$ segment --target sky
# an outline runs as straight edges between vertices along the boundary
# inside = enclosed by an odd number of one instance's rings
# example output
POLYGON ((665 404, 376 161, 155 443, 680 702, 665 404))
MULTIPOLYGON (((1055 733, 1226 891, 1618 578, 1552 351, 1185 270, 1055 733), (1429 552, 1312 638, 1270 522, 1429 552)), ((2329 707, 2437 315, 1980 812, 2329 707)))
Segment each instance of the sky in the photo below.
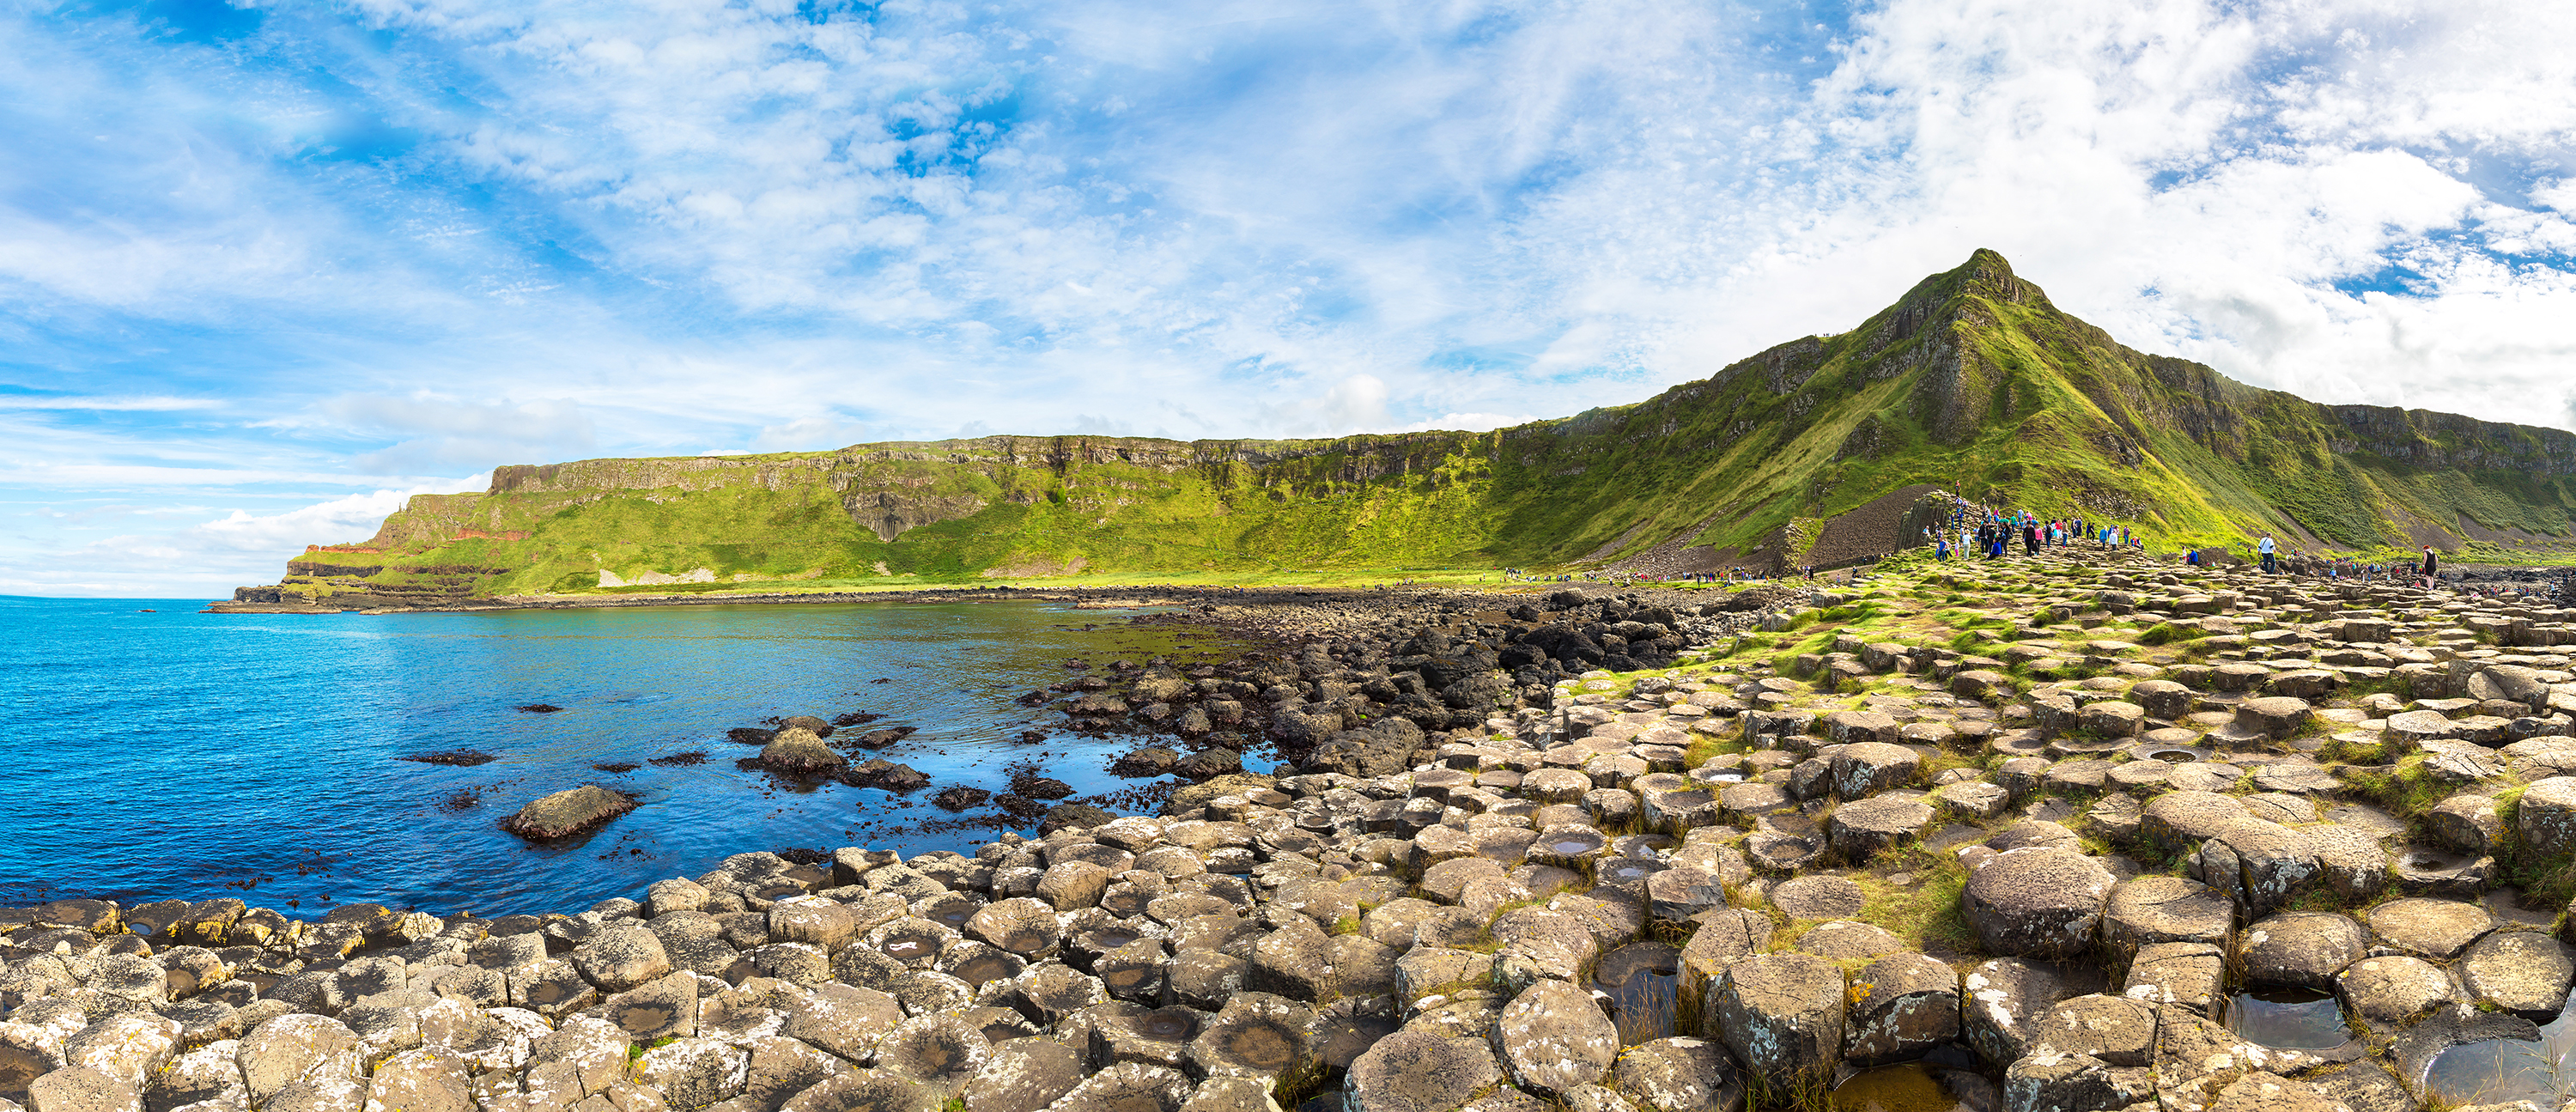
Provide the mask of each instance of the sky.
POLYGON ((207 597, 274 580, 303 545, 362 539, 410 493, 481 489, 494 465, 597 457, 799 450, 997 433, 1273 437, 1505 425, 1642 399, 1789 338, 1844 330, 1982 246, 2122 341, 2302 395, 2576 429, 2576 50, 2576 4, 2133 0, 1891 0, 1882 4, 1417 0, 1383 3, 666 0, 0 3, 0 594, 207 597))

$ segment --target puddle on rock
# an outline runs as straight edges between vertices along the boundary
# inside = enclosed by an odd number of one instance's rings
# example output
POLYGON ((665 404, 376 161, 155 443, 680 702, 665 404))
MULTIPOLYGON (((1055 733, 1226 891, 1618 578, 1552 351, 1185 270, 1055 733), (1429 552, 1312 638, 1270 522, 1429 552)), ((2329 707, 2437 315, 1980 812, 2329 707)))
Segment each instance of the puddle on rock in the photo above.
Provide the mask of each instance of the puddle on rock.
POLYGON ((960 962, 951 973, 971 986, 979 988, 984 984, 1014 976, 1019 970, 1011 959, 1000 954, 989 953, 960 962))
POLYGON ((1602 881, 1610 883, 1642 881, 1645 877, 1663 868, 1660 864, 1638 860, 1625 860, 1602 866, 1597 874, 1602 881))
POLYGON ((2571 994, 2555 1019, 2539 1026, 2540 1041, 2497 1039, 2462 1044, 2443 1051, 2430 1063, 2424 1085, 2452 1106, 2490 1104, 2529 1099, 2544 1108, 2554 1108, 2576 1093, 2576 994, 2571 994))
POLYGON ((1602 958, 1597 965, 1593 988, 1607 996, 1622 1048, 1673 1036, 1680 981, 1679 951, 1661 942, 1637 942, 1621 947, 1602 958))
POLYGON ((2543 1107, 2555 1107, 2560 1100, 2559 1083, 2546 1042, 2505 1039, 2490 1039, 2456 1045, 2435 1056, 2427 1070, 2424 1087, 2448 1106, 2497 1104, 2529 1099, 2543 1107))
POLYGON ((2228 1002, 2227 1025, 2237 1036, 2259 1045, 2281 1049, 2318 1050, 2340 1048, 2353 1040, 2354 1034, 2345 1019, 2340 1001, 2334 995, 2304 988, 2270 987, 2235 994, 2228 1002))
POLYGON ((1933 1071, 1918 1061, 1868 1069, 1857 1073, 1833 1088, 1830 1099, 1836 1112, 1979 1112, 1972 1106, 1955 1098, 1940 1082, 1933 1071))

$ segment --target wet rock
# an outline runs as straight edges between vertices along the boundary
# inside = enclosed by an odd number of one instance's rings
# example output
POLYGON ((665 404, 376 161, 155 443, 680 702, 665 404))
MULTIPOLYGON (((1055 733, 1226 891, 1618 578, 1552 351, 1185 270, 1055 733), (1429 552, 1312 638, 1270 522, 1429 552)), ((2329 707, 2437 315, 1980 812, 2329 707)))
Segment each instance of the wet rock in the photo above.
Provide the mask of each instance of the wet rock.
POLYGON ((2248 926, 2238 953, 2249 983, 2289 985, 2319 989, 2333 989, 2336 974, 2365 955, 2366 940, 2360 925, 2346 915, 2331 913, 2280 913, 2248 926))
POLYGON ((823 776, 837 773, 848 766, 848 759, 827 745, 815 730, 791 726, 780 730, 763 748, 759 756, 762 765, 772 771, 791 776, 823 776))
POLYGON ((2114 884, 2110 873, 2096 860, 2077 851, 2034 846, 2000 853, 1976 867, 1962 893, 1962 915, 1988 951, 2004 955, 2054 959, 2084 953, 2094 942, 2104 906, 2114 884))
POLYGON ((503 829, 533 840, 551 840, 565 838, 596 828, 634 809, 635 802, 620 793, 593 785, 585 785, 545 796, 526 805, 502 824, 503 829))
POLYGON ((1800 953, 1772 953, 1745 959, 1730 967, 1715 993, 1707 998, 1701 1029, 1721 1032, 1721 1040, 1747 1068, 1776 1079, 1820 1075, 1841 1058, 1845 1015, 1845 981, 1839 969, 1823 959, 1800 953))

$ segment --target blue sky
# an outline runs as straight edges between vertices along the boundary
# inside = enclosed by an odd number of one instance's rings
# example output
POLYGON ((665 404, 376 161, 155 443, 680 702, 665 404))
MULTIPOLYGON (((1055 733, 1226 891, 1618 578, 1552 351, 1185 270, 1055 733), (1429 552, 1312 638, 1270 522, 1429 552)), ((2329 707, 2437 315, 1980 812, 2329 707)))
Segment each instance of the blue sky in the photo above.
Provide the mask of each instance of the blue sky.
POLYGON ((2302 394, 2576 428, 2576 53, 2576 12, 2561 4, 1980 0, 1768 5, 1656 2, 750 3, 391 0, 279 6, 157 0, 0 8, 0 593, 205 596, 272 579, 303 544, 362 538, 411 491, 478 489, 493 465, 598 456, 801 449, 1000 432, 1242 437, 1498 425, 1639 399, 1781 340, 1850 327, 1920 277, 1993 246, 2063 305, 2129 342, 2302 394))

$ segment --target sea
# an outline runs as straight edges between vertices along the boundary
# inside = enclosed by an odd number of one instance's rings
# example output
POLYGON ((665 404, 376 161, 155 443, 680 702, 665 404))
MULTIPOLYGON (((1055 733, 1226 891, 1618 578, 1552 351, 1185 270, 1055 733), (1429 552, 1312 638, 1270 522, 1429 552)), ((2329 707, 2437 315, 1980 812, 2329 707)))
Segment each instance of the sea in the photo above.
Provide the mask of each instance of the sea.
POLYGON ((670 876, 698 876, 739 851, 872 846, 906 853, 972 848, 1021 823, 970 830, 928 800, 951 783, 1005 791, 1014 769, 1065 781, 1081 800, 1151 785, 1108 772, 1111 759, 1148 739, 1066 733, 1063 713, 1015 701, 1054 683, 1161 656, 1185 667, 1229 657, 1244 647, 1204 629, 1046 602, 799 604, 330 615, 205 615, 200 601, 0 598, 0 735, 15 752, 0 771, 0 905, 74 897, 139 902, 231 896, 306 918, 351 901, 445 913, 575 912, 670 876), (759 750, 727 740, 727 730, 793 714, 882 716, 855 729, 916 728, 879 755, 928 773, 931 785, 908 793, 788 781, 736 764, 759 750), (583 837, 535 846, 499 828, 526 801, 589 782, 636 795, 638 809, 583 837), (404 755, 475 749, 497 758, 470 768, 411 762, 404 755), (651 763, 696 752, 704 763, 651 763))

